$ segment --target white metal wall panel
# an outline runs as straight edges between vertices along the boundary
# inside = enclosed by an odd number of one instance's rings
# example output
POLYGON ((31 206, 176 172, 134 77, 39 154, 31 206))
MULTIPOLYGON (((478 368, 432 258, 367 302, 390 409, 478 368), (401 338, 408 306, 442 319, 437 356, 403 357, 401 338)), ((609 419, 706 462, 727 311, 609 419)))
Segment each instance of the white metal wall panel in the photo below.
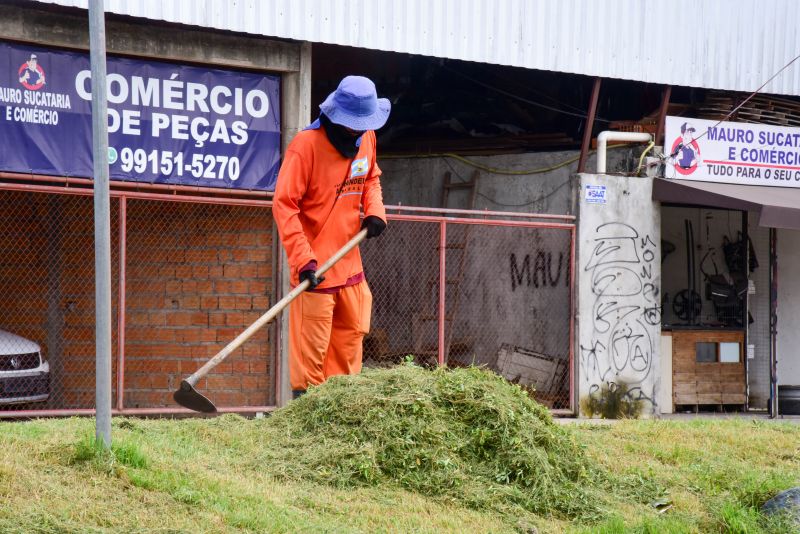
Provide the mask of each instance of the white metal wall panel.
MULTIPOLYGON (((106 0, 107 11, 119 14, 244 33, 538 69, 678 85, 744 91, 753 91, 800 52, 800 0, 351 0, 106 0)), ((769 93, 800 95, 800 59, 763 90, 769 93)), ((45 2, 86 9, 87 0, 41 0, 45 2)))

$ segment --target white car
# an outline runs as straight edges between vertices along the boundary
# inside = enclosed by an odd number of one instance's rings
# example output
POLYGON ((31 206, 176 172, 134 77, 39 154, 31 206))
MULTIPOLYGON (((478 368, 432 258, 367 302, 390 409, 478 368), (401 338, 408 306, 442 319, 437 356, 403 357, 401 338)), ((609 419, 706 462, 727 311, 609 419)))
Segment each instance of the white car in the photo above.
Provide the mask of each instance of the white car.
POLYGON ((0 405, 40 402, 46 401, 49 397, 50 387, 49 364, 41 358, 41 348, 37 343, 6 331, 0 329, 0 405))

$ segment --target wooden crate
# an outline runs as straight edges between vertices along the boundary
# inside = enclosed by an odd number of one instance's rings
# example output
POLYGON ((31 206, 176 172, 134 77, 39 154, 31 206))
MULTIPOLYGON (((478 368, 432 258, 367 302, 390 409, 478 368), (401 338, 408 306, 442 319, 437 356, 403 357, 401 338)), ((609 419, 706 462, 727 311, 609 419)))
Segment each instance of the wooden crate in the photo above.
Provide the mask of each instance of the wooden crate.
POLYGON ((672 332, 673 342, 672 367, 673 401, 674 405, 705 405, 744 404, 746 397, 746 383, 743 349, 741 351, 738 363, 696 362, 696 342, 738 342, 742 349, 744 345, 744 332, 727 330, 676 330, 672 332))
POLYGON ((563 395, 564 384, 568 371, 568 359, 560 358, 543 354, 524 348, 503 343, 499 351, 497 359, 498 372, 509 381, 534 389, 538 392, 555 395, 563 395))

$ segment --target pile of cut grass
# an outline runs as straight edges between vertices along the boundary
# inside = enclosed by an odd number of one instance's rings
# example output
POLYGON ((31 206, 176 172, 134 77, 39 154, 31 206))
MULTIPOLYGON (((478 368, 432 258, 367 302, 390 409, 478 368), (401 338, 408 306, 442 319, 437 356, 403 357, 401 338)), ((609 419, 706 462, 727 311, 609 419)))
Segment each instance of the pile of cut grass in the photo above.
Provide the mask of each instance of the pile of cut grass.
POLYGON ((597 489, 604 477, 590 462, 572 432, 554 423, 548 411, 519 388, 493 373, 476 368, 431 371, 409 364, 389 369, 368 370, 359 375, 335 377, 274 414, 265 424, 264 450, 254 461, 280 480, 311 481, 340 488, 390 485, 426 495, 450 499, 472 508, 508 512, 517 507, 538 515, 589 520, 602 516, 597 489))

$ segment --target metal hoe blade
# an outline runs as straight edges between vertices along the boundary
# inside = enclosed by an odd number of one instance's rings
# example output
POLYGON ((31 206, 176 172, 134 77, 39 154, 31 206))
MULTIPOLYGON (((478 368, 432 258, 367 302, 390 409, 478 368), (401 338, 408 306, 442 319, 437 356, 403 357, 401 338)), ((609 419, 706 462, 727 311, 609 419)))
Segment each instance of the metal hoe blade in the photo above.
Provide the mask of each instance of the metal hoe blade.
POLYGON ((206 397, 200 393, 189 383, 184 379, 180 385, 179 389, 175 391, 173 396, 175 401, 182 406, 195 411, 206 413, 213 413, 217 412, 215 405, 206 397))

